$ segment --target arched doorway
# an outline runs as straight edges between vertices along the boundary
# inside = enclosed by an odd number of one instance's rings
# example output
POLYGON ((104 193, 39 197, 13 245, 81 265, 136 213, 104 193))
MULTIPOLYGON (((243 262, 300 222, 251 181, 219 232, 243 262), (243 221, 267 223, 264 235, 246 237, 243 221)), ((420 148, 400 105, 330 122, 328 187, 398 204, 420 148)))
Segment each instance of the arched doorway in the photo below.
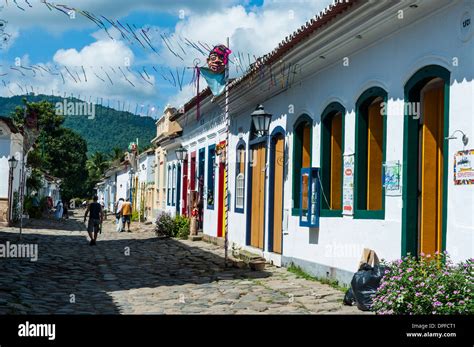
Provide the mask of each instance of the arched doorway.
POLYGON ((448 135, 450 74, 448 70, 439 66, 431 65, 421 69, 409 80, 405 86, 404 155, 403 182, 403 218, 402 251, 404 255, 408 253, 419 255, 420 253, 431 254, 445 250, 446 236, 447 163, 448 143, 445 139, 448 135))
POLYGON ((283 194, 285 162, 285 139, 284 130, 279 127, 273 131, 271 138, 270 149, 269 198, 269 241, 269 250, 275 253, 282 254, 283 216, 283 204, 284 198, 283 194))
POLYGON ((268 135, 262 136, 257 133, 252 122, 250 133, 249 149, 248 162, 248 187, 247 194, 248 198, 247 209, 247 238, 246 243, 251 246, 263 250, 265 237, 265 196, 266 174, 267 167, 266 166, 268 135))

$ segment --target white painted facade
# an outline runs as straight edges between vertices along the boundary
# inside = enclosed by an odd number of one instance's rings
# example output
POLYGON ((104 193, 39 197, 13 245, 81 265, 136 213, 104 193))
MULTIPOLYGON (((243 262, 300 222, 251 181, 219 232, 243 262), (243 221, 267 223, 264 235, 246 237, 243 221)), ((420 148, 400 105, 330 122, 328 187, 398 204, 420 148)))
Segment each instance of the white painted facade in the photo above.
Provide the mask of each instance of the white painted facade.
POLYGON ((16 130, 12 130, 7 123, 9 120, 3 121, 5 120, 0 119, 0 223, 4 224, 8 223, 8 209, 10 205, 9 196, 8 197, 10 182, 9 183, 10 171, 8 161, 11 157, 15 157, 18 161, 17 166, 13 171, 12 192, 12 197, 15 192, 19 192, 20 184, 20 178, 21 166, 23 139, 22 135, 16 130))
POLYGON ((5 123, 0 120, 0 175, 2 182, 0 185, 0 198, 8 198, 8 187, 9 167, 8 160, 13 156, 18 160, 18 164, 13 174, 14 179, 13 184, 13 190, 18 191, 20 182, 21 158, 23 139, 21 134, 12 132, 5 123))
MULTIPOLYGON (((219 180, 218 167, 214 164, 214 206, 208 204, 208 193, 209 189, 208 185, 209 167, 209 147, 217 145, 225 140, 225 119, 221 107, 216 103, 211 103, 211 98, 208 97, 201 100, 200 111, 200 119, 196 121, 196 110, 195 106, 188 111, 178 121, 183 129, 182 135, 179 139, 183 147, 187 150, 188 166, 187 176, 188 178, 188 190, 199 190, 199 153, 204 151, 205 161, 204 159, 203 192, 203 233, 214 237, 218 237, 218 215, 219 195, 218 188, 220 183, 219 180), (195 155, 196 159, 196 165, 195 170, 196 174, 195 184, 193 188, 190 183, 191 173, 191 155, 195 155)), ((172 156, 177 154, 168 152, 172 156)), ((181 197, 181 206, 183 206, 183 201, 181 197)), ((167 162, 170 163, 170 156, 167 162)), ((180 186, 183 187, 183 182, 180 186)))
POLYGON ((117 193, 116 198, 117 200, 121 198, 125 200, 129 199, 130 197, 130 188, 131 186, 129 170, 130 169, 129 165, 124 165, 126 166, 121 167, 121 169, 117 171, 116 178, 116 188, 117 193))
POLYGON ((151 216, 151 209, 149 212, 147 209, 148 205, 152 202, 148 201, 151 197, 150 190, 154 189, 155 161, 155 156, 153 151, 147 151, 138 156, 138 162, 137 172, 138 182, 138 186, 136 190, 137 197, 136 202, 136 210, 141 211, 143 210, 143 216, 151 216))
POLYGON ((56 178, 54 178, 50 176, 43 175, 42 179, 42 183, 43 185, 38 194, 39 198, 46 197, 51 197, 51 198, 53 202, 53 206, 56 206, 58 202, 61 198, 60 189, 60 180, 56 178))
POLYGON ((97 194, 99 202, 104 201, 104 207, 107 212, 113 212, 115 208, 116 196, 116 174, 114 169, 107 171, 104 178, 97 186, 97 194))
MULTIPOLYGON (((268 90, 268 77, 253 83, 250 88, 245 81, 230 90, 237 95, 231 105, 231 131, 230 144, 231 162, 235 162, 236 143, 242 139, 246 142, 248 159, 250 115, 258 103, 264 104, 265 110, 273 115, 270 132, 280 125, 286 132, 285 141, 287 158, 285 168, 284 193, 283 256, 268 252, 268 193, 265 197, 265 245, 263 251, 247 246, 246 213, 234 213, 235 165, 229 165, 230 210, 229 221, 229 241, 261 254, 277 263, 294 262, 320 277, 331 276, 346 284, 355 271, 363 248, 372 248, 383 259, 398 259, 402 254, 402 196, 385 196, 385 216, 384 220, 354 219, 352 215, 335 218, 321 217, 319 230, 299 226, 299 217, 291 215, 292 203, 292 175, 293 125, 301 114, 308 114, 313 119, 312 140, 312 167, 320 167, 320 125, 322 111, 332 102, 337 101, 346 109, 344 135, 344 151, 347 155, 355 152, 355 104, 360 95, 370 87, 382 87, 388 94, 386 161, 403 161, 404 118, 403 114, 404 86, 413 74, 427 65, 439 65, 451 73, 449 105, 449 133, 459 129, 474 139, 474 45, 472 25, 468 35, 461 33, 462 20, 467 14, 474 15, 474 3, 470 1, 415 1, 419 8, 410 8, 406 2, 380 2, 362 5, 325 29, 318 31, 314 36, 283 57, 283 61, 302 64, 302 74, 285 90, 278 87, 268 90), (404 20, 397 18, 400 10, 404 10, 404 20), (343 65, 344 57, 348 58, 348 66, 343 65), (355 35, 363 35, 360 40, 355 35)), ((454 186, 453 181, 453 160, 455 152, 464 149, 460 138, 449 141, 447 191, 447 218, 446 249, 455 261, 466 260, 474 255, 474 223, 472 211, 474 207, 474 185, 454 186)), ((244 212, 251 198, 246 195, 244 212)), ((466 149, 474 148, 471 140, 466 149)), ((267 171, 266 192, 269 188, 267 171)))

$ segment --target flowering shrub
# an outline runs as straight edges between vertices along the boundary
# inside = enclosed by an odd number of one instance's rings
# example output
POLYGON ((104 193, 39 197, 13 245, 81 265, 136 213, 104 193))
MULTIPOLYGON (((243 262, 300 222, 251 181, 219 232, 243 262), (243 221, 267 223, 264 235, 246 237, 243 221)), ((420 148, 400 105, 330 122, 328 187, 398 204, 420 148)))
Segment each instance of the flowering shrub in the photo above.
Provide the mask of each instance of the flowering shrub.
POLYGON ((470 259, 454 266, 446 251, 442 253, 437 253, 433 256, 421 254, 418 260, 411 255, 389 263, 384 262, 389 268, 385 272, 373 301, 372 310, 379 314, 474 314, 474 259, 470 259))

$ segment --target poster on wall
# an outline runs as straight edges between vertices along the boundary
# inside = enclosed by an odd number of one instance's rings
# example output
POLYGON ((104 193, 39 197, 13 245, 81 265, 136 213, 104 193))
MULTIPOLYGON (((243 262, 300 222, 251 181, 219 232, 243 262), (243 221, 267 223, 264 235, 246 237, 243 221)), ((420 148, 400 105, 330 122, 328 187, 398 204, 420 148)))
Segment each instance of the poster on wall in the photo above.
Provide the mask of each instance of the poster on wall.
POLYGON ((353 203, 354 169, 354 153, 349 155, 344 155, 344 164, 343 171, 344 169, 343 182, 343 208, 342 215, 353 215, 353 203))
POLYGON ((460 151, 455 154, 454 161, 454 185, 470 185, 474 184, 474 148, 469 150, 460 151))
POLYGON ((400 161, 389 161, 385 163, 384 162, 383 182, 385 189, 387 195, 392 196, 401 194, 401 165, 400 161))

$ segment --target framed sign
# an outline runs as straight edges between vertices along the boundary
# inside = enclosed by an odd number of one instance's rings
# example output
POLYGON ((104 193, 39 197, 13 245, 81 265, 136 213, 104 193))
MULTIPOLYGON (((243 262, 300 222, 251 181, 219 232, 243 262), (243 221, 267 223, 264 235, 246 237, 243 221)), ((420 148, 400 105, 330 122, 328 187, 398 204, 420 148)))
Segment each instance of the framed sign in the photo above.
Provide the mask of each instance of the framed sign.
POLYGON ((390 161, 383 164, 383 184, 385 188, 386 195, 401 195, 401 165, 400 161, 390 161))
POLYGON ((319 228, 320 194, 320 186, 318 178, 319 176, 319 168, 302 168, 301 171, 300 216, 300 226, 312 227, 319 228))
POLYGON ((354 186, 354 153, 349 155, 344 155, 343 178, 343 208, 342 215, 353 215, 353 204, 354 196, 353 198, 354 186))
POLYGON ((474 149, 466 150, 457 152, 454 157, 454 185, 470 185, 474 184, 474 149))

